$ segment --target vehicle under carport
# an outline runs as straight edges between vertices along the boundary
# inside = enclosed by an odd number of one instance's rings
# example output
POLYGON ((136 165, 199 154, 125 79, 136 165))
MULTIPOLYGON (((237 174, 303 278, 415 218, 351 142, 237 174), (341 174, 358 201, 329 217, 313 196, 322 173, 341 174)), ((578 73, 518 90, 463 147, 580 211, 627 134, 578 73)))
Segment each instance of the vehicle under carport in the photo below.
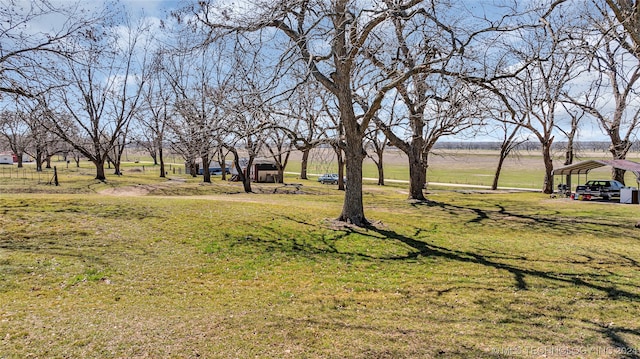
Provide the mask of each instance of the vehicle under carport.
MULTIPOLYGON (((566 183, 562 183, 558 186, 559 192, 564 193, 571 192, 572 187, 571 182, 571 176, 578 175, 578 181, 580 175, 584 174, 586 179, 590 171, 594 169, 606 166, 631 172, 635 175, 637 186, 640 182, 640 163, 627 160, 587 160, 555 169, 554 168, 553 175, 566 176, 566 183)), ((636 189, 635 192, 630 194, 635 201, 632 199, 630 203, 638 203, 638 192, 636 189)), ((621 196, 621 202, 623 202, 623 196, 621 196)))

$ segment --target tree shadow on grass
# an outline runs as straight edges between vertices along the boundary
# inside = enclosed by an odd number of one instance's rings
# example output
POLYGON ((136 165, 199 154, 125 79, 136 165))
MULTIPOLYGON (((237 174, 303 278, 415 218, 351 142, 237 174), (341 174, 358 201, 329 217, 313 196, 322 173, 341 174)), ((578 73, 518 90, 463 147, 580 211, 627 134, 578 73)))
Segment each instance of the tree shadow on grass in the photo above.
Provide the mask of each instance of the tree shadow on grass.
POLYGON ((585 323, 598 328, 595 330, 607 338, 611 344, 611 348, 597 348, 606 355, 616 354, 619 358, 630 359, 640 359, 640 348, 634 346, 622 336, 623 334, 630 335, 640 338, 640 329, 631 329, 613 325, 607 325, 590 321, 584 321, 585 323))
MULTIPOLYGON (((563 287, 576 287, 602 293, 594 297, 588 295, 588 299, 615 300, 636 302, 640 301, 640 287, 633 283, 624 283, 620 286, 609 279, 617 274, 595 265, 599 261, 598 256, 581 255, 584 259, 550 260, 551 264, 588 265, 594 261, 594 265, 587 270, 563 272, 555 269, 537 269, 535 264, 548 261, 544 259, 530 261, 525 257, 493 250, 471 249, 462 250, 444 245, 435 244, 424 238, 431 229, 416 227, 414 233, 406 234, 395 231, 382 224, 373 225, 363 228, 345 225, 339 226, 329 222, 320 225, 290 216, 279 216, 287 221, 292 221, 308 229, 309 237, 301 238, 287 238, 280 236, 277 226, 271 229, 273 236, 268 239, 252 238, 251 245, 265 246, 272 250, 285 250, 315 258, 319 256, 382 262, 420 261, 421 257, 447 260, 453 267, 457 263, 467 263, 508 273, 513 277, 514 287, 520 290, 538 290, 539 286, 528 283, 533 281, 559 284, 563 287), (359 237, 367 237, 367 241, 377 241, 381 243, 396 244, 408 250, 400 254, 388 253, 380 255, 374 255, 357 247, 344 247, 336 242, 359 237)), ((537 230, 558 231, 553 234, 584 235, 585 230, 565 225, 571 222, 572 218, 561 214, 542 215, 514 213, 501 205, 488 209, 459 206, 444 203, 430 202, 425 205, 448 211, 459 218, 461 214, 473 214, 466 224, 493 224, 500 225, 500 221, 514 218, 537 230)), ((630 337, 640 337, 639 330, 616 326, 606 327, 598 323, 589 323, 592 330, 598 332, 611 343, 611 347, 619 351, 618 357, 624 358, 639 359, 638 352, 633 349, 630 337)), ((589 230, 597 234, 618 235, 621 233, 612 228, 601 218, 582 218, 577 220, 590 226, 589 230)), ((638 268, 639 262, 630 256, 611 252, 607 254, 613 263, 624 263, 626 267, 638 268)), ((440 296, 456 288, 451 288, 435 291, 436 295, 440 296)), ((570 297, 567 304, 572 305, 570 297)), ((494 288, 483 288, 488 291, 494 288)))
MULTIPOLYGON (((452 249, 419 240, 414 238, 420 236, 423 230, 417 227, 415 235, 411 237, 388 229, 375 226, 364 228, 345 226, 334 230, 330 236, 324 233, 315 238, 282 238, 277 232, 277 228, 271 229, 270 239, 248 236, 243 241, 258 245, 269 251, 276 250, 282 250, 309 256, 324 255, 328 254, 348 258, 358 258, 366 260, 390 260, 394 261, 411 260, 417 260, 420 256, 431 258, 441 258, 455 262, 475 264, 508 272, 513 276, 516 288, 520 290, 529 290, 527 278, 534 278, 577 286, 594 290, 604 293, 611 299, 620 299, 624 298, 634 301, 640 301, 640 293, 617 288, 613 285, 594 283, 584 279, 586 273, 563 273, 534 269, 503 262, 502 260, 517 260, 526 261, 526 258, 514 257, 499 253, 482 254, 477 252, 452 249), (368 237, 372 240, 391 240, 405 245, 413 250, 409 254, 403 255, 374 256, 364 252, 340 250, 336 245, 339 240, 348 238, 353 235, 368 237)), ((312 227, 317 231, 317 225, 285 216, 285 218, 303 225, 312 227)), ((588 278, 598 278, 599 274, 590 274, 588 278)), ((631 260, 631 265, 638 263, 631 260)))
MULTIPOLYGON (((475 216, 464 223, 469 224, 499 225, 508 222, 512 225, 535 226, 539 229, 568 236, 591 234, 595 236, 619 236, 621 227, 625 227, 635 232, 634 227, 635 223, 621 223, 610 217, 564 217, 560 211, 554 211, 549 213, 547 208, 545 214, 526 214, 507 210, 505 206, 496 203, 493 208, 477 208, 470 206, 462 206, 437 201, 427 200, 428 201, 412 202, 411 206, 415 208, 425 207, 430 208, 437 208, 456 218, 467 213, 475 216)), ((636 236, 639 240, 640 236, 636 236)))
POLYGON ((394 231, 372 227, 369 230, 379 234, 386 238, 395 240, 403 243, 416 250, 404 257, 388 258, 398 260, 413 259, 419 256, 443 258, 456 262, 471 263, 506 271, 512 274, 516 283, 516 287, 521 290, 527 290, 528 286, 526 280, 527 277, 533 277, 546 280, 574 285, 603 292, 611 299, 626 298, 635 301, 640 301, 640 294, 624 290, 618 289, 613 286, 608 286, 589 282, 576 276, 571 276, 563 275, 553 272, 519 267, 514 265, 500 262, 491 257, 469 251, 463 251, 451 249, 421 241, 398 233, 394 231))

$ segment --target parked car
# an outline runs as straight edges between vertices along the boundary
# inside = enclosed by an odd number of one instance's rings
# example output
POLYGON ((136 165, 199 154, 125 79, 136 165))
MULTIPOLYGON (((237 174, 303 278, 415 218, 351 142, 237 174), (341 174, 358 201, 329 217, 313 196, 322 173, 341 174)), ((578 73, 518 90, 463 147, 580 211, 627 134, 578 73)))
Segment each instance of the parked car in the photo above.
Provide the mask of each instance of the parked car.
MULTIPOLYGON (((222 168, 220 167, 210 167, 209 169, 209 173, 212 175, 221 175, 222 173, 222 168)), ((204 171, 201 167, 198 172, 199 175, 203 175, 204 171)), ((227 166, 225 169, 226 174, 230 174, 230 170, 227 166)))
POLYGON ((319 175, 318 182, 320 182, 322 184, 337 184, 339 179, 339 178, 338 174, 324 174, 320 176, 319 175))
POLYGON ((588 180, 584 185, 580 185, 576 187, 576 196, 600 197, 603 199, 608 200, 614 197, 620 197, 620 190, 627 187, 619 181, 613 180, 588 180))

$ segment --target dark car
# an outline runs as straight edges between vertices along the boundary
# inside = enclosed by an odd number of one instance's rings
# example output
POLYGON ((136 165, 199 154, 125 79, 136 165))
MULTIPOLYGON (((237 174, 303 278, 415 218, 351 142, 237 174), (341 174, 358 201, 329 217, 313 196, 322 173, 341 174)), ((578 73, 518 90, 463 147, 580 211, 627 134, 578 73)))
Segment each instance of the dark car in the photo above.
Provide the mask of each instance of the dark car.
MULTIPOLYGON (((222 173, 222 168, 220 167, 210 167, 209 169, 209 173, 212 175, 221 175, 222 173)), ((203 175, 204 172, 202 168, 198 171, 198 172, 199 175, 203 175)), ((227 166, 225 169, 226 174, 230 174, 230 170, 227 166)))
POLYGON ((318 182, 319 182, 322 184, 337 184, 339 179, 339 178, 338 174, 323 174, 318 178, 318 182))

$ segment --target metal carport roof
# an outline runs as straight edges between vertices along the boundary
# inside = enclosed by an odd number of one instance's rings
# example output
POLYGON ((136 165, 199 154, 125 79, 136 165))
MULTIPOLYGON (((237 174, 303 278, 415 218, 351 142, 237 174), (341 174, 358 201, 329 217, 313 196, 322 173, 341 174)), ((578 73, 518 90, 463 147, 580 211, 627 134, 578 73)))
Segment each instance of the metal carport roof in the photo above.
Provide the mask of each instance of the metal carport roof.
POLYGON ((636 178, 640 181, 640 163, 626 160, 588 160, 552 170, 554 175, 563 175, 588 174, 593 169, 605 166, 610 166, 614 168, 630 171, 635 174, 636 178))

